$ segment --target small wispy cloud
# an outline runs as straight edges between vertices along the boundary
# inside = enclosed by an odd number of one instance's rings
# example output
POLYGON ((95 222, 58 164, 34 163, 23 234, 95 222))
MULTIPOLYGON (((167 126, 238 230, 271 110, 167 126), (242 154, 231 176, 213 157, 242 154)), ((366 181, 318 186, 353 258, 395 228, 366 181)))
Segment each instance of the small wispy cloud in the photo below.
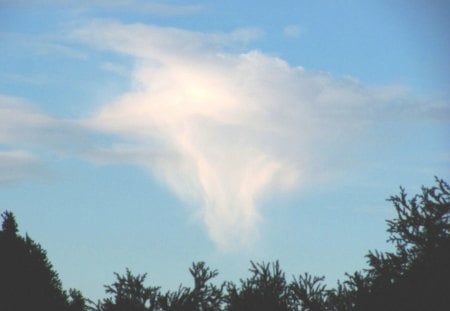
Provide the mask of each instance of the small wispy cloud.
POLYGON ((0 32, 0 38, 5 49, 12 45, 17 49, 27 50, 31 55, 44 56, 59 56, 82 60, 86 60, 90 57, 86 52, 62 42, 64 38, 60 35, 55 34, 49 35, 42 34, 40 35, 32 34, 34 35, 12 32, 0 32))
POLYGON ((130 74, 130 68, 121 64, 109 62, 103 62, 101 65, 101 69, 112 73, 121 76, 127 76, 127 78, 130 74))
POLYGON ((69 34, 70 37, 80 42, 84 42, 101 49, 109 49, 143 59, 153 59, 153 61, 166 61, 175 62, 179 59, 194 58, 202 59, 206 54, 210 54, 214 55, 223 51, 223 49, 229 46, 248 43, 263 36, 263 31, 257 28, 240 28, 228 33, 211 33, 197 32, 171 27, 163 27, 139 23, 126 25, 110 20, 93 20, 93 21, 78 29, 69 34), (136 38, 146 38, 146 40, 136 40, 136 38))
POLYGON ((301 36, 303 32, 302 28, 298 25, 296 25, 292 24, 294 25, 289 25, 285 26, 283 30, 283 34, 287 37, 293 38, 297 38, 301 36))
POLYGON ((178 4, 170 3, 159 1, 150 1, 128 0, 125 1, 121 0, 107 1, 109 0, 100 0, 96 1, 96 5, 103 7, 115 8, 123 10, 123 9, 138 12, 150 14, 165 15, 187 15, 196 14, 201 12, 205 9, 203 5, 199 4, 178 4))
POLYGON ((226 42, 228 41, 232 43, 248 43, 256 40, 259 39, 264 36, 264 32, 262 29, 254 27, 245 27, 243 28, 239 28, 228 34, 224 34, 220 36, 219 37, 219 41, 226 42))
POLYGON ((86 150, 92 150, 97 146, 95 133, 85 127, 80 120, 71 120, 54 117, 40 110, 24 99, 0 94, 0 146, 8 150, 23 150, 33 154, 34 151, 47 151, 61 155, 74 156, 80 156, 84 154, 86 150))
POLYGON ((6 144, 25 145, 30 144, 34 141, 39 141, 38 137, 42 135, 41 133, 46 131, 47 128, 52 128, 55 120, 44 114, 32 108, 25 100, 15 97, 3 95, 0 95, 0 144, 6 144))
POLYGON ((0 0, 0 6, 7 7, 22 7, 20 8, 30 7, 34 8, 38 7, 43 8, 54 7, 68 9, 82 10, 82 11, 99 9, 112 11, 117 10, 136 13, 156 15, 169 16, 189 15, 198 13, 204 11, 204 6, 200 4, 183 4, 169 3, 165 1, 128 0, 80 0, 78 1, 62 0, 0 0))
POLYGON ((26 151, 20 150, 0 150, 0 185, 7 185, 14 184, 18 182, 35 178, 43 173, 43 164, 35 157, 30 153, 26 151))

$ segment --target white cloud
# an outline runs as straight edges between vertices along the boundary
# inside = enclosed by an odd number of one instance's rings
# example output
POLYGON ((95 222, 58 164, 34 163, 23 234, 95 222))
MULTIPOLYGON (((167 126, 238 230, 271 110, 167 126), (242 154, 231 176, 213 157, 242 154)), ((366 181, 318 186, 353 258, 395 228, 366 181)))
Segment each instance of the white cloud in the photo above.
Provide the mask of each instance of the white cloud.
POLYGON ((22 150, 15 150, 1 151, 0 149, 0 185, 11 184, 24 180, 30 179, 42 174, 42 163, 30 153, 22 150))
POLYGON ((53 126, 52 124, 57 121, 51 119, 50 117, 33 109, 27 102, 19 98, 4 95, 0 95, 0 144, 8 144, 23 145, 32 143, 45 129, 53 126))
POLYGON ((46 169, 43 161, 33 154, 32 149, 38 148, 48 150, 63 150, 62 146, 68 145, 71 138, 77 136, 68 133, 64 128, 65 121, 55 119, 35 109, 23 99, 0 94, 0 185, 13 184, 19 181, 27 180, 46 175, 46 169))
POLYGON ((39 110, 25 100, 21 98, 10 96, 0 94, 0 147, 14 150, 18 149, 23 150, 31 154, 37 151, 48 151, 55 154, 70 156, 83 156, 87 150, 94 150, 97 145, 95 133, 83 126, 79 120, 70 120, 53 117, 39 110))
MULTIPOLYGON (((112 158, 107 162, 121 162, 117 151, 111 152, 108 148, 108 153, 101 152, 102 148, 97 139, 98 135, 83 125, 81 121, 64 119, 53 117, 38 109, 26 100, 22 98, 0 94, 0 185, 13 184, 18 181, 33 179, 49 176, 48 167, 49 162, 56 157, 76 157, 99 163, 105 163, 104 157, 112 158)), ((128 162, 130 159, 130 149, 128 146, 126 154, 128 162)))
POLYGON ((17 98, 0 96, 0 144, 14 151, 0 154, 13 169, 8 180, 26 178, 21 172, 36 158, 24 149, 38 147, 60 154, 69 154, 98 163, 131 163, 145 167, 168 185, 180 198, 198 207, 197 214, 203 221, 211 239, 223 250, 247 247, 257 238, 261 215, 258 207, 262 199, 278 191, 286 191, 325 179, 349 168, 358 160, 351 149, 363 149, 371 128, 385 122, 412 122, 425 118, 449 119, 448 102, 429 103, 412 97, 402 88, 393 86, 370 87, 350 78, 336 78, 326 73, 291 66, 281 59, 256 51, 241 53, 227 51, 230 46, 256 39, 262 33, 255 29, 239 29, 230 33, 211 34, 139 24, 126 25, 111 21, 97 20, 73 32, 71 38, 99 48, 129 55, 137 59, 131 73, 119 64, 103 63, 103 69, 131 75, 133 88, 113 102, 106 104, 90 118, 83 120, 65 120, 49 116, 17 98), (99 144, 96 137, 102 133, 108 135, 111 145, 99 144))
POLYGON ((260 29, 254 28, 239 28, 229 33, 210 33, 196 32, 170 27, 162 27, 142 24, 138 23, 136 24, 124 25, 115 21, 101 20, 94 20, 89 24, 72 32, 70 35, 73 39, 84 42, 102 49, 110 49, 142 59, 149 60, 160 63, 169 63, 184 62, 192 60, 208 62, 208 57, 211 57, 210 61, 220 53, 224 47, 233 46, 240 43, 244 44, 261 37, 263 33, 260 29))
POLYGON ((356 143, 363 143, 367 129, 374 124, 391 120, 401 121, 401 115, 420 117, 419 110, 426 106, 407 94, 404 89, 396 87, 367 87, 352 79, 337 79, 325 73, 308 71, 301 68, 292 67, 283 60, 254 51, 240 54, 225 52, 222 47, 236 40, 236 34, 207 34, 140 24, 126 25, 109 21, 96 21, 72 34, 75 38, 91 45, 136 57, 136 68, 132 74, 135 88, 104 107, 85 124, 91 128, 115 135, 127 144, 115 145, 109 150, 97 150, 93 156, 97 160, 103 156, 143 165, 167 183, 182 199, 200 205, 199 216, 203 219, 211 238, 223 250, 251 245, 258 234, 258 224, 261 216, 257 207, 260 200, 275 191, 286 190, 323 178, 342 168, 345 162, 333 157, 356 143))

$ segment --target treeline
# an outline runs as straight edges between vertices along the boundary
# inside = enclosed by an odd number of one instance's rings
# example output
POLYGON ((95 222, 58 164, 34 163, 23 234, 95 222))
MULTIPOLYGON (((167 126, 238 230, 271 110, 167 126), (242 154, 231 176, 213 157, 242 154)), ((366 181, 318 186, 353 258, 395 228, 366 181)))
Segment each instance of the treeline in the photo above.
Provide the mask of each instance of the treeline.
POLYGON ((18 234, 18 228, 14 215, 7 211, 2 214, 3 222, 0 234, 0 311, 202 311, 345 311, 350 310, 379 311, 450 310, 450 186, 444 181, 436 177, 436 185, 432 187, 422 187, 422 192, 408 199, 404 190, 388 199, 396 210, 397 217, 387 221, 388 242, 395 244, 395 252, 372 251, 366 255, 368 265, 366 269, 346 275, 346 280, 337 283, 336 288, 327 288, 323 278, 305 273, 288 281, 278 262, 268 263, 251 263, 250 276, 236 284, 228 281, 217 286, 213 281, 218 272, 209 268, 204 262, 193 263, 189 270, 193 278, 193 287, 179 286, 178 290, 163 292, 158 286, 146 286, 146 275, 135 275, 128 270, 122 275, 115 273, 116 281, 112 284, 105 286, 106 298, 95 303, 84 297, 80 291, 72 289, 65 291, 57 274, 47 257, 44 249, 27 235, 23 237, 18 234))

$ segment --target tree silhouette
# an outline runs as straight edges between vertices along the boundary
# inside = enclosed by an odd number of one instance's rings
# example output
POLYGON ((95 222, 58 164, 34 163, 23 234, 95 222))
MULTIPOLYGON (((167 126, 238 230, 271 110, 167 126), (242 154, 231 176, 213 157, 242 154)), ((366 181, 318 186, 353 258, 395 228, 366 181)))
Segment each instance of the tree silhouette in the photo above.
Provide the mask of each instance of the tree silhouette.
POLYGON ((115 272, 116 280, 113 284, 105 286, 106 293, 112 295, 112 297, 107 298, 99 302, 98 303, 95 309, 101 311, 148 311, 159 310, 157 300, 159 291, 159 287, 147 287, 143 284, 146 278, 146 274, 140 275, 134 275, 126 268, 126 274, 122 276, 115 272))
POLYGON ((68 311, 87 311, 91 309, 88 306, 88 301, 79 290, 74 289, 70 289, 69 292, 68 307, 68 311))
POLYGON ((217 270, 212 270, 206 266, 204 262, 193 263, 189 270, 194 279, 194 289, 180 285, 178 291, 169 291, 162 295, 159 287, 145 287, 144 282, 147 274, 134 276, 127 268, 125 276, 115 273, 116 280, 113 284, 105 286, 107 293, 113 296, 98 302, 92 309, 102 311, 188 311, 212 311, 221 310, 221 306, 223 302, 223 287, 218 287, 210 283, 213 278, 217 276, 217 270))
POLYGON ((240 289, 234 283, 228 283, 227 289, 228 295, 227 299, 228 303, 227 311, 246 311, 269 310, 290 310, 290 296, 289 289, 287 285, 284 272, 280 268, 278 261, 271 264, 259 263, 250 262, 252 266, 250 270, 252 276, 245 280, 241 280, 240 289))
POLYGON ((293 298, 294 305, 293 306, 295 311, 299 306, 301 310, 310 311, 317 311, 324 310, 327 306, 327 297, 328 293, 326 290, 326 286, 322 283, 325 278, 323 277, 312 277, 310 274, 306 273, 304 275, 300 275, 298 279, 295 277, 289 287, 291 294, 293 298))
POLYGON ((193 263, 189 270, 194 280, 194 286, 193 290, 188 290, 189 294, 188 305, 190 307, 183 310, 215 311, 221 310, 221 306, 224 300, 223 293, 224 285, 218 287, 210 282, 214 278, 218 275, 218 270, 212 270, 203 262, 196 263, 193 263))
MULTIPOLYGON (((83 311, 85 306, 80 304, 73 299, 69 302, 67 294, 63 289, 57 273, 56 273, 47 257, 46 252, 39 244, 35 242, 27 235, 24 238, 18 235, 18 227, 14 216, 10 211, 5 211, 2 215, 3 221, 0 233, 0 310, 11 311, 27 311, 31 310, 62 311, 66 310, 77 311, 83 311)), ((82 298, 82 294, 78 292, 77 298, 82 298)), ((75 294, 70 296, 75 299, 75 294)))
POLYGON ((389 237, 388 242, 394 243, 397 250, 393 253, 370 252, 367 256, 369 265, 367 272, 367 279, 370 284, 369 295, 360 303, 356 304, 357 310, 442 310, 443 306, 450 305, 450 296, 448 291, 450 285, 450 187, 445 181, 436 178, 436 186, 428 188, 422 186, 422 193, 408 199, 405 191, 402 187, 399 195, 391 196, 388 200, 393 203, 397 214, 395 219, 387 221, 389 237))
POLYGON ((78 290, 70 290, 69 295, 63 290, 59 279, 41 246, 28 236, 22 237, 18 235, 18 228, 14 215, 7 211, 2 214, 3 221, 0 233, 0 311, 20 311, 37 310, 54 311, 257 311, 370 311, 374 310, 397 311, 435 311, 446 310, 450 304, 450 188, 445 181, 436 178, 436 186, 428 188, 422 186, 422 192, 409 199, 404 189, 400 188, 400 194, 389 198, 397 213, 395 218, 387 221, 388 242, 394 244, 395 250, 391 252, 371 251, 366 255, 368 265, 366 269, 348 274, 343 282, 338 281, 336 288, 327 289, 323 278, 304 273, 288 282, 278 262, 268 263, 251 263, 250 277, 241 280, 238 285, 227 281, 218 286, 211 281, 218 275, 217 270, 212 270, 203 262, 193 263, 189 270, 193 278, 193 288, 180 285, 176 291, 161 292, 160 287, 145 286, 146 274, 134 275, 127 269, 123 276, 115 272, 116 281, 104 287, 108 297, 95 303, 88 301, 78 290))
POLYGON ((2 226, 2 235, 5 237, 14 238, 12 237, 17 237, 18 230, 18 226, 15 217, 13 213, 9 211, 6 211, 1 215, 3 219, 2 226))

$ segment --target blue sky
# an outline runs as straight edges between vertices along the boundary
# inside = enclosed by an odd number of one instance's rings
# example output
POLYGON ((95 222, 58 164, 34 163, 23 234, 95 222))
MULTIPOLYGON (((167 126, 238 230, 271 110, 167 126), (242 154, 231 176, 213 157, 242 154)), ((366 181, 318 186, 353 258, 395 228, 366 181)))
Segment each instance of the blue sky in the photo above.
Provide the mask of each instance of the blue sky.
POLYGON ((386 249, 385 219, 393 216, 393 210, 385 199, 403 185, 412 193, 433 182, 434 175, 449 178, 449 102, 450 68, 449 7, 446 1, 223 1, 78 1, 0 1, 0 205, 16 213, 22 233, 27 232, 45 247, 66 288, 77 287, 92 299, 103 297, 103 285, 113 281, 113 272, 123 272, 126 267, 137 273, 148 272, 150 283, 173 289, 181 282, 189 285, 188 267, 192 261, 203 260, 220 271, 220 279, 235 280, 246 275, 250 260, 269 261, 279 259, 288 275, 307 272, 326 276, 331 285, 346 273, 363 268, 368 249, 386 249))

